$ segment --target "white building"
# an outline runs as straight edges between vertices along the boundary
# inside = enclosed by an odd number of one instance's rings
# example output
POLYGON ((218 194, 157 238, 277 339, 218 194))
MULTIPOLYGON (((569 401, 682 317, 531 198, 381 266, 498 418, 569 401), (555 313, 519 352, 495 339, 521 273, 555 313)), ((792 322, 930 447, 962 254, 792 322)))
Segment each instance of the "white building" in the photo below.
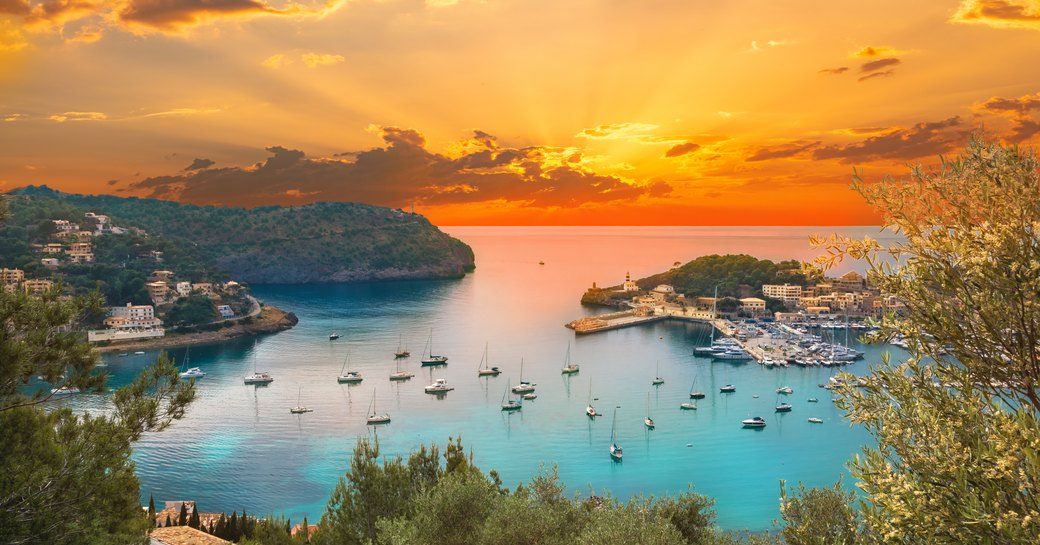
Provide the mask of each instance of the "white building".
POLYGON ((220 305, 216 307, 218 312, 222 318, 227 319, 233 318, 236 315, 229 305, 220 305))
POLYGON ((632 281, 628 272, 626 272, 625 281, 623 285, 622 291, 626 292, 639 291, 640 289, 636 283, 632 281))
POLYGON ((783 301, 788 307, 793 308, 799 303, 799 300, 802 296, 802 290, 801 286, 784 283, 783 285, 777 285, 763 284, 762 291, 765 297, 776 299, 783 301))
POLYGON ((192 288, 191 283, 186 281, 177 282, 175 287, 177 294, 181 297, 186 297, 190 295, 192 288))
POLYGON ((146 319, 155 318, 153 305, 134 305, 128 302, 126 306, 116 307, 111 307, 109 315, 113 317, 122 317, 132 319, 146 319))

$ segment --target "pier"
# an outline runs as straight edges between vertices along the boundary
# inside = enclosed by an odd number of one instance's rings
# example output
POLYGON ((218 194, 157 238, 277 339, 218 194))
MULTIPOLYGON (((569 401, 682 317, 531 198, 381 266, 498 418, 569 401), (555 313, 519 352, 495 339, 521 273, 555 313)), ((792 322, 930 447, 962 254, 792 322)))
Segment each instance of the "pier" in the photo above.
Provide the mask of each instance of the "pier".
POLYGON ((710 313, 689 309, 678 309, 662 307, 641 307, 630 310, 581 318, 568 322, 565 326, 575 331, 578 335, 595 333, 666 320, 675 320, 710 324, 724 336, 733 336, 738 328, 729 320, 713 318, 710 313))

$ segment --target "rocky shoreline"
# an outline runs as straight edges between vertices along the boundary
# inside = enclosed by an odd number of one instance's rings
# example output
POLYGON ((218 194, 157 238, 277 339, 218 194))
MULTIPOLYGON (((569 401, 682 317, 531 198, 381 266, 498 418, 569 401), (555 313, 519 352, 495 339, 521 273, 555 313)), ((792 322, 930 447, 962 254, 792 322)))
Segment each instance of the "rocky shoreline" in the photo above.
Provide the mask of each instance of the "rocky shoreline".
POLYGON ((186 333, 172 333, 161 338, 137 340, 96 347, 100 352, 105 353, 172 348, 192 345, 217 343, 237 338, 273 333, 290 329, 296 325, 299 321, 294 313, 285 311, 266 304, 261 310, 260 314, 247 323, 243 321, 215 331, 209 331, 186 333))

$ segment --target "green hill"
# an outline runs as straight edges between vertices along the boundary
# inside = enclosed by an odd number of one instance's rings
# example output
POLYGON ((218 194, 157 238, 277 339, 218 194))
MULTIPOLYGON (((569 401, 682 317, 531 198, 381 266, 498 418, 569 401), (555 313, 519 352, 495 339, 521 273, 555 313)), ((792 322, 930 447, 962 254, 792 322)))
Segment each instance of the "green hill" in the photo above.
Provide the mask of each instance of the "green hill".
POLYGON ((361 204, 325 202, 296 207, 271 206, 252 209, 191 205, 153 199, 129 198, 107 195, 81 195, 61 193, 43 186, 30 186, 16 192, 12 206, 14 212, 18 198, 32 199, 39 208, 73 210, 82 218, 82 212, 89 211, 110 216, 114 225, 137 227, 166 239, 176 255, 164 255, 164 262, 193 255, 203 268, 221 272, 237 280, 255 283, 305 283, 426 278, 458 278, 474 268, 473 252, 467 245, 443 233, 422 216, 397 210, 361 204))

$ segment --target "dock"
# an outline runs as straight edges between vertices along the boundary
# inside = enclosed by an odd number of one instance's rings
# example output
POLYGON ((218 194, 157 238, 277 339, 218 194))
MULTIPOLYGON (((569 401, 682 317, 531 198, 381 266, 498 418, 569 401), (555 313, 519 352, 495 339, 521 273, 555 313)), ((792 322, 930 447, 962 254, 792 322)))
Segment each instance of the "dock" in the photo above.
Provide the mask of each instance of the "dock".
POLYGON ((579 335, 590 334, 660 321, 673 320, 711 324, 724 336, 731 336, 735 334, 737 329, 733 323, 726 319, 713 318, 704 311, 671 309, 661 307, 653 308, 641 307, 635 309, 586 317, 574 320, 564 325, 579 335))

